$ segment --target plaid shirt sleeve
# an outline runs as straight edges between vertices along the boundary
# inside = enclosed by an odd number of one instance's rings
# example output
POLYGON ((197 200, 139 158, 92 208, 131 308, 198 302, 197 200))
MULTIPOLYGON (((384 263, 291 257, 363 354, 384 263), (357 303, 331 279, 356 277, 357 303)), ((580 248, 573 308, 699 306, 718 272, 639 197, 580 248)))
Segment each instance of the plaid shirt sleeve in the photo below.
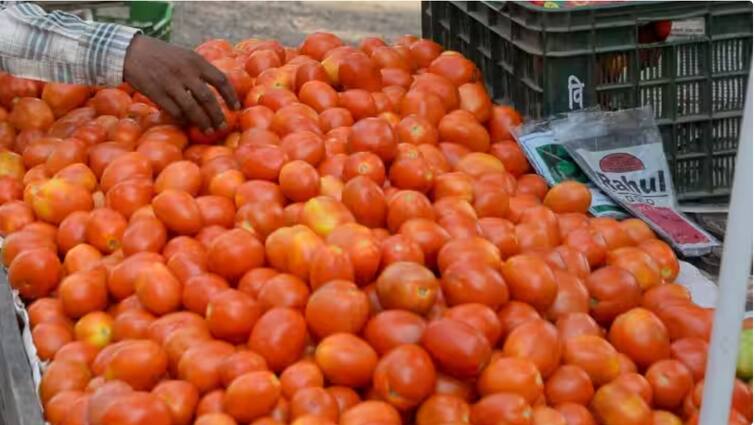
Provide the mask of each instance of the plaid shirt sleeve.
POLYGON ((123 67, 127 49, 132 39, 138 30, 130 27, 109 23, 97 23, 85 21, 71 14, 58 11, 47 13, 37 5, 29 3, 0 2, 0 70, 19 77, 56 82, 92 85, 114 86, 123 82, 123 67))

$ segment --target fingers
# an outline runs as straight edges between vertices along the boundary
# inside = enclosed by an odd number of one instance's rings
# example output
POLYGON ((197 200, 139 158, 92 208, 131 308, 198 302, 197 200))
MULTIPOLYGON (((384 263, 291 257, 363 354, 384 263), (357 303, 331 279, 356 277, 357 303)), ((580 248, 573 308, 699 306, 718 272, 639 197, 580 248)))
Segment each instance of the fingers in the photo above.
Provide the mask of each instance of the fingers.
POLYGON ((175 82, 167 87, 167 92, 173 100, 180 108, 184 116, 194 124, 204 131, 212 130, 212 123, 210 119, 194 97, 183 85, 177 82, 175 82))
POLYGON ((207 115, 211 118, 212 126, 216 129, 222 129, 225 124, 225 117, 216 98, 204 81, 194 78, 185 82, 186 86, 191 92, 193 96, 203 109, 207 115))
POLYGON ((213 86, 231 108, 238 109, 240 105, 234 89, 224 74, 196 53, 146 36, 139 36, 134 39, 129 47, 124 67, 124 79, 135 88, 151 99, 171 115, 181 121, 189 121, 205 132, 224 128, 225 117, 218 98, 207 83, 213 86))
POLYGON ((141 84, 145 87, 140 91, 159 106, 176 120, 183 123, 185 121, 185 117, 181 109, 172 99, 165 90, 147 82, 146 84, 141 84))
POLYGON ((216 88, 223 98, 228 106, 233 109, 240 109, 240 104, 237 98, 235 90, 228 80, 225 75, 212 65, 199 56, 199 68, 202 79, 216 88))

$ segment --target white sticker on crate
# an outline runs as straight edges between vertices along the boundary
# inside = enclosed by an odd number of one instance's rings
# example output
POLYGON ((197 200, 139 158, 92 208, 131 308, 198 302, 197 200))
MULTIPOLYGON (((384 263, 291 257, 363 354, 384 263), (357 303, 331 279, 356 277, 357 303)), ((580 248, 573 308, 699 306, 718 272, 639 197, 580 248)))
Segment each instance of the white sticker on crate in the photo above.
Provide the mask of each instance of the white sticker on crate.
POLYGON ((668 40, 669 41, 701 37, 705 36, 706 32, 706 25, 705 20, 702 16, 698 18, 694 18, 672 21, 672 25, 668 40))

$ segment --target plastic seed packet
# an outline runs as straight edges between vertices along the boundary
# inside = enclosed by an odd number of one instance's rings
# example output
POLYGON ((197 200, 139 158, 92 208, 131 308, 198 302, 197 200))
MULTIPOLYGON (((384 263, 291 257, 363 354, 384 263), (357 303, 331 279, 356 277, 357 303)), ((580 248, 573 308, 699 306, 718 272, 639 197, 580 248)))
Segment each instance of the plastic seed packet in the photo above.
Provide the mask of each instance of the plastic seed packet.
POLYGON ((677 204, 670 172, 663 148, 662 138, 655 122, 652 110, 648 107, 610 112, 591 111, 572 113, 565 118, 551 123, 556 137, 595 184, 614 200, 650 226, 684 256, 699 256, 711 252, 719 243, 715 238, 679 211, 677 204))
POLYGON ((549 186, 553 186, 565 180, 574 180, 585 184, 591 192, 592 199, 589 211, 595 217, 610 217, 619 219, 629 217, 622 207, 618 205, 591 182, 571 156, 555 137, 554 131, 550 128, 549 121, 540 122, 528 123, 518 127, 514 132, 514 136, 535 171, 545 179, 549 186))

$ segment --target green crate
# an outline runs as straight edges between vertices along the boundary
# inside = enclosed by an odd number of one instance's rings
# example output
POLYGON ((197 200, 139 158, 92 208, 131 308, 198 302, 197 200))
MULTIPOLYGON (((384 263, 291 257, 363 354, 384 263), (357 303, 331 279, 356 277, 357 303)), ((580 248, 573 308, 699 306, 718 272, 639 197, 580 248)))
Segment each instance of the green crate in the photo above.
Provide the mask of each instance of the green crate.
POLYGON ((734 165, 752 51, 752 4, 748 2, 616 2, 584 7, 549 9, 528 2, 498 1, 468 2, 432 2, 422 1, 423 36, 433 39, 447 48, 459 51, 477 63, 496 101, 512 104, 528 118, 541 118, 560 112, 600 105, 607 109, 629 108, 649 104, 654 109, 680 200, 719 200, 729 195, 733 181, 734 165), (703 25, 701 34, 688 38, 643 44, 637 40, 654 22, 664 20, 679 21, 693 19, 703 25), (582 103, 572 95, 582 86, 582 103))
POLYGON ((164 1, 132 1, 125 2, 107 4, 92 9, 94 21, 101 21, 118 23, 140 29, 146 35, 161 39, 165 41, 169 41, 171 33, 171 27, 174 7, 172 3, 164 1))

